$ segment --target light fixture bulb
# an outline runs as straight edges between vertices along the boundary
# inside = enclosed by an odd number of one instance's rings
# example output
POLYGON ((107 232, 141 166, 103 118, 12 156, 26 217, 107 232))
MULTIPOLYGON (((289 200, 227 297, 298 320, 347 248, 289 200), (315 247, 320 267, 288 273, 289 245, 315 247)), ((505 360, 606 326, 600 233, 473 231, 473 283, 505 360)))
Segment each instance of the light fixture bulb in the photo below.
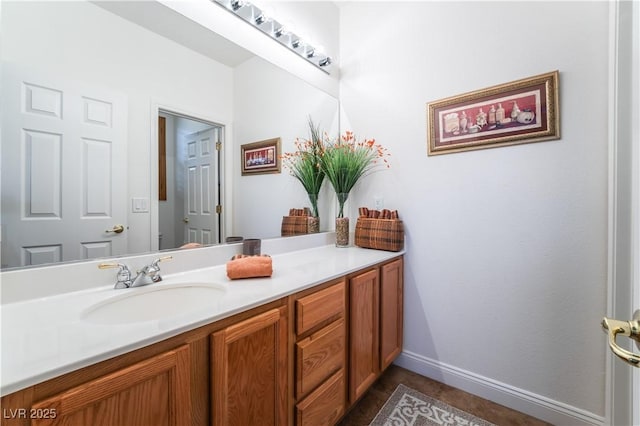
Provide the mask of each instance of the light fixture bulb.
POLYGON ((255 18, 255 23, 256 25, 260 25, 264 23, 266 19, 267 18, 263 15, 265 14, 261 14, 255 18))
POLYGON ((294 48, 294 49, 299 47, 301 43, 301 40, 298 38, 296 38, 291 41, 291 47, 294 48))
POLYGON ((320 67, 324 67, 329 65, 333 62, 331 62, 331 58, 328 56, 319 61, 318 64, 320 67))
POLYGON ((245 5, 244 1, 240 0, 231 0, 230 5, 231 9, 235 12, 241 8, 245 5))

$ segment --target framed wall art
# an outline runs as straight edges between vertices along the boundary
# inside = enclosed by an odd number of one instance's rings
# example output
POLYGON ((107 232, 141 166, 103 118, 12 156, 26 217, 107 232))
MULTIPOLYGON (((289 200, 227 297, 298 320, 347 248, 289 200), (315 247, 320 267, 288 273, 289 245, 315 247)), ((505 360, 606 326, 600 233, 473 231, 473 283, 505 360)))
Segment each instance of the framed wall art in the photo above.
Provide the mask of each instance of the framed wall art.
POLYGON ((427 135, 428 155, 434 155, 559 139, 560 133, 558 88, 559 72, 554 71, 548 73, 511 82, 427 103, 427 135))
POLYGON ((258 142, 241 145, 242 176, 247 175, 273 173, 281 173, 280 144, 280 138, 274 138, 258 142))

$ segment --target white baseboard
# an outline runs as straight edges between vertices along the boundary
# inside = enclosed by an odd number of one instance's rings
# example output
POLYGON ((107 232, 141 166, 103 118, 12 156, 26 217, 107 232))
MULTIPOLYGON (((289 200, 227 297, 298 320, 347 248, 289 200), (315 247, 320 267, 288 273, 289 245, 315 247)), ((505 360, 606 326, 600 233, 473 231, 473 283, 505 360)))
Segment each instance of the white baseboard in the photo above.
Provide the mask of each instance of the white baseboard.
POLYGON ((406 350, 399 355, 394 364, 446 384, 521 412, 558 426, 599 425, 604 425, 604 417, 595 414, 543 396, 467 371, 437 361, 406 350))

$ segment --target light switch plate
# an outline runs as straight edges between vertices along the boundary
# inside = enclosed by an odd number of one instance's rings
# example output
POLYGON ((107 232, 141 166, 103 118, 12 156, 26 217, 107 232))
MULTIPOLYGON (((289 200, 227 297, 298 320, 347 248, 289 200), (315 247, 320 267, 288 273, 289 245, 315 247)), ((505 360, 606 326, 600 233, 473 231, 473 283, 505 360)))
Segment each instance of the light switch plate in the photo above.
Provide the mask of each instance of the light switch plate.
POLYGON ((132 212, 135 213, 148 213, 149 211, 149 199, 147 198, 132 198, 132 212))
POLYGON ((375 209, 380 211, 381 210, 384 208, 384 201, 383 197, 377 196, 378 197, 374 197, 374 203, 375 209))

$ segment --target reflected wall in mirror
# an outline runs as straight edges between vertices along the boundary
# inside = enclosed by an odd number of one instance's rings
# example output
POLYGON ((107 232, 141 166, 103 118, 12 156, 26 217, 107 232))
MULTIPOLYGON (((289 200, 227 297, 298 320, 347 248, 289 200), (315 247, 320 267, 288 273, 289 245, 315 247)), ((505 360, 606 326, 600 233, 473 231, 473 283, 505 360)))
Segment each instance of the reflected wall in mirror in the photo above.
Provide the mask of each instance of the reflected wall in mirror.
MULTIPOLYGON (((337 103, 326 93, 313 89, 302 80, 290 78, 288 74, 258 58, 252 58, 235 68, 234 105, 234 126, 237 154, 232 157, 236 164, 240 158, 240 145, 266 139, 281 138, 282 153, 295 151, 295 138, 309 138, 308 117, 312 117, 315 123, 331 135, 337 135, 338 124, 337 103), (282 126, 283 120, 288 123, 282 126)), ((280 235, 282 217, 288 215, 290 208, 310 207, 308 197, 301 184, 283 166, 281 174, 242 176, 239 170, 233 176, 233 193, 242 195, 233 197, 234 226, 233 234, 252 238, 266 238, 280 235)), ((320 195, 320 231, 330 230, 329 197, 328 184, 320 195)))
POLYGON ((295 137, 307 135, 306 118, 309 114, 334 133, 337 128, 338 100, 225 40, 221 49, 219 37, 154 1, 122 2, 47 1, 43 2, 3 2, 1 18, 2 107, 2 268, 147 252, 160 248, 160 206, 158 200, 158 146, 157 141, 158 105, 217 124, 225 129, 219 180, 222 199, 219 232, 212 242, 233 234, 264 238, 279 235, 281 217, 293 206, 304 204, 306 196, 285 172, 275 180, 258 177, 241 177, 237 161, 240 144, 280 136, 283 152, 292 150, 295 137), (273 195, 265 200, 265 187, 273 195), (116 233, 117 225, 123 225, 123 232, 116 233))

